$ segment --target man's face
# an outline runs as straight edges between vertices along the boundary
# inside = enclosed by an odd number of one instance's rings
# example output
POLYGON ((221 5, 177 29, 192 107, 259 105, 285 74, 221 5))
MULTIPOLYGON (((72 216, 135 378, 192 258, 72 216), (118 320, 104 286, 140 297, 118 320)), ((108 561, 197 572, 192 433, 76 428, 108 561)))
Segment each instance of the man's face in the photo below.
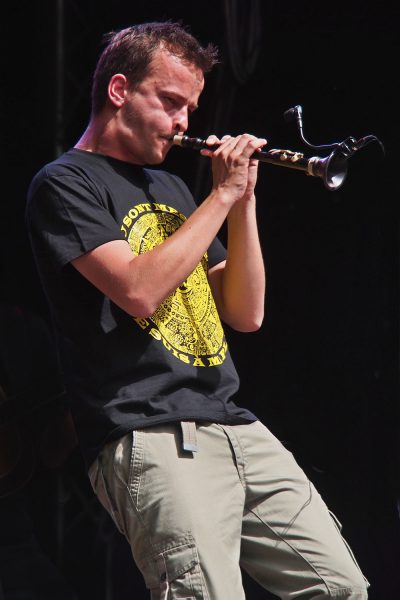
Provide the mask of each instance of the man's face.
POLYGON ((155 55, 151 63, 148 74, 142 82, 131 91, 126 91, 125 101, 120 110, 118 134, 120 147, 125 160, 138 164, 158 164, 163 161, 172 144, 171 139, 173 135, 187 131, 189 114, 196 109, 199 97, 204 85, 204 79, 202 71, 193 65, 185 62, 165 50, 160 50, 155 55))

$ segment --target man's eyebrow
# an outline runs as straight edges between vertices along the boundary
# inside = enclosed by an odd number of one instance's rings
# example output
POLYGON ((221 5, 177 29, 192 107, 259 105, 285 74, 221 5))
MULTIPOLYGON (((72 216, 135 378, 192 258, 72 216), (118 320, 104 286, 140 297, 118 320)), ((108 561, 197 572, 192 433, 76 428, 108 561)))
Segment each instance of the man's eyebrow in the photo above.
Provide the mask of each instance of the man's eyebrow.
MULTIPOLYGON (((164 89, 165 90, 161 90, 161 93, 175 97, 175 98, 183 103, 186 103, 186 97, 176 90, 172 90, 164 89)), ((198 107, 198 103, 188 103, 189 108, 191 112, 194 112, 198 107)))

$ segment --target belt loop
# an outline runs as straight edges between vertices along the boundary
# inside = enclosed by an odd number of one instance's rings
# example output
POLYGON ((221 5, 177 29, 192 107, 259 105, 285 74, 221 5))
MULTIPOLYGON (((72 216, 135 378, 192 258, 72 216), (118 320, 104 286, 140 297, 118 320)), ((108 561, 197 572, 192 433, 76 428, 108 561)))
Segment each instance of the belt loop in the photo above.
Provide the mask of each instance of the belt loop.
POLYGON ((196 427, 196 423, 192 421, 182 421, 181 424, 182 434, 183 438, 183 442, 182 446, 184 451, 198 452, 197 437, 196 427))

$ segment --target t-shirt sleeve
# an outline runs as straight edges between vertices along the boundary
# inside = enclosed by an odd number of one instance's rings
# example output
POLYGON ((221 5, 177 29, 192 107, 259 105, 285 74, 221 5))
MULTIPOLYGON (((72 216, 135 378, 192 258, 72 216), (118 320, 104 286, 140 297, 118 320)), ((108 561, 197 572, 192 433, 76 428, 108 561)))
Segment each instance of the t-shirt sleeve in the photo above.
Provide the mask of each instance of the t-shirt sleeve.
POLYGON ((62 267, 69 262, 91 250, 110 241, 124 239, 120 228, 110 212, 107 203, 107 198, 82 178, 71 175, 61 175, 45 177, 33 185, 28 195, 27 215, 28 229, 37 251, 50 255, 55 267, 62 267))

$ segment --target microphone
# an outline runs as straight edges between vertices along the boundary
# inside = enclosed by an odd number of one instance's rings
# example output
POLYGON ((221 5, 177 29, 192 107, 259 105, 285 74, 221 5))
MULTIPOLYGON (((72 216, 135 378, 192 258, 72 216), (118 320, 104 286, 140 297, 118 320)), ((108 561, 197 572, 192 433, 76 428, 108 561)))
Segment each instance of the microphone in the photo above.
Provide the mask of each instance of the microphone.
POLYGON ((290 122, 294 120, 296 120, 297 126, 300 132, 302 132, 303 128, 302 115, 302 108, 300 105, 296 105, 296 106, 285 111, 283 116, 286 122, 290 122))
POLYGON ((341 154, 345 158, 349 158, 357 151, 373 141, 377 141, 382 149, 383 153, 385 153, 384 147, 381 141, 374 135, 368 135, 358 140, 351 136, 350 136, 341 142, 335 142, 331 144, 316 145, 312 144, 306 140, 303 134, 302 109, 301 105, 297 105, 285 111, 283 116, 286 122, 296 121, 301 140, 309 147, 315 149, 326 149, 333 150, 337 155, 341 154))
POLYGON ((295 120, 300 137, 304 144, 313 149, 333 149, 337 148, 341 145, 336 142, 331 144, 317 145, 311 144, 304 136, 303 131, 302 108, 300 105, 297 105, 285 111, 283 116, 286 122, 290 122, 295 120))

